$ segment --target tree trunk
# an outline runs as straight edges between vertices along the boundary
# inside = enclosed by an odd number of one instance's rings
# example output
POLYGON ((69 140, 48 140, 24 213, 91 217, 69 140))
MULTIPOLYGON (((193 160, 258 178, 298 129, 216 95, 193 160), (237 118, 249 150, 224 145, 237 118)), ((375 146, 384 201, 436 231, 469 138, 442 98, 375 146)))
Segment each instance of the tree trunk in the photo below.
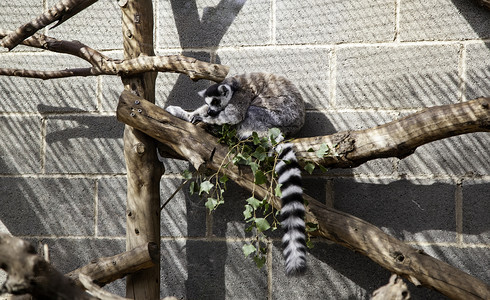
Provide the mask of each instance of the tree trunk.
MULTIPOLYGON (((127 229, 126 248, 129 250, 152 241, 160 248, 160 194, 159 189, 161 176, 164 172, 163 166, 158 160, 156 153, 156 142, 150 137, 127 125, 124 132, 124 152, 127 168, 127 229)), ((151 0, 131 0, 120 2, 122 6, 122 23, 124 42, 124 51, 125 59, 136 58, 140 56, 154 56, 153 39, 153 9, 151 0)), ((136 299, 159 299, 160 268, 159 255, 156 264, 151 268, 140 271, 127 277, 126 297, 136 299)), ((126 90, 134 94, 153 102, 155 97, 155 82, 157 73, 144 73, 140 75, 122 78, 126 90)))

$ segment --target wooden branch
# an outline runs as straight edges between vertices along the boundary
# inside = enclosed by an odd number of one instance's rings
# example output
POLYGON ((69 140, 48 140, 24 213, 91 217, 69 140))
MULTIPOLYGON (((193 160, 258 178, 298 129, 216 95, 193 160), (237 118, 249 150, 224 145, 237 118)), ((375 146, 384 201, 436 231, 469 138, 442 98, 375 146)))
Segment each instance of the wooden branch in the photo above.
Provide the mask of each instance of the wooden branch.
POLYGON ((91 294, 99 299, 104 300, 131 300, 128 298, 120 297, 120 296, 113 294, 110 293, 104 290, 98 285, 95 283, 91 277, 80 272, 78 280, 83 287, 85 289, 91 293, 89 294, 91 294))
POLYGON ((35 299, 98 299, 89 295, 81 288, 77 286, 68 278, 54 268, 42 258, 35 254, 35 250, 33 246, 22 239, 4 234, 0 234, 0 267, 4 269, 8 274, 7 280, 1 288, 0 293, 23 294, 30 293, 35 299))
MULTIPOLYGON (((192 80, 207 79, 219 82, 225 78, 229 70, 228 66, 208 63, 192 58, 180 55, 158 56, 141 56, 134 58, 130 58, 123 60, 114 60, 78 41, 69 41, 59 40, 40 34, 36 34, 22 42, 22 44, 33 47, 76 56, 90 63, 93 67, 85 68, 79 68, 51 71, 43 71, 0 68, 0 75, 15 76, 45 79, 50 79, 77 76, 89 76, 108 75, 129 76, 152 71, 181 73, 189 76, 192 80)), ((5 37, 12 33, 11 31, 0 30, 0 38, 5 37)))
MULTIPOLYGON (((471 299, 490 299, 490 287, 478 279, 473 277, 450 265, 433 258, 387 234, 377 227, 349 214, 330 208, 309 196, 305 194, 304 197, 308 202, 306 221, 319 224, 319 230, 313 234, 330 239, 339 244, 365 255, 383 267, 408 279, 415 284, 431 287, 452 298, 471 299)), ((189 161, 197 168, 209 168, 217 172, 228 151, 226 146, 217 144, 217 139, 209 134, 203 129, 172 116, 162 109, 139 97, 124 92, 121 96, 117 112, 118 120, 145 132, 164 144, 176 154, 189 161)), ((254 189, 256 197, 266 197, 267 189, 262 186, 254 186, 254 178, 252 173, 248 170, 229 164, 228 168, 220 169, 223 173, 242 187, 248 190, 254 189)), ((486 110, 481 121, 481 126, 473 126, 473 121, 463 122, 461 126, 468 124, 469 128, 464 132, 477 131, 488 131, 488 113, 488 99, 467 102, 475 110, 468 112, 466 119, 473 120, 481 106, 486 110)), ((360 138, 363 131, 366 139, 376 141, 384 137, 376 136, 372 132, 379 132, 375 127, 372 131, 368 130, 350 133, 357 133, 360 138)), ((459 111, 448 109, 445 118, 459 122, 458 118, 448 113, 459 111)), ((271 197, 271 203, 275 208, 280 209, 280 200, 276 197, 271 197)), ((370 147, 374 149, 382 144, 372 143, 370 147)), ((348 165, 339 160, 342 167, 348 165)), ((321 141, 327 137, 317 137, 321 141)), ((370 158, 363 157, 364 162, 370 158)))
POLYGON ((303 160, 317 163, 327 167, 350 167, 357 166, 369 160, 380 158, 394 157, 403 158, 413 153, 421 145, 452 136, 473 132, 490 132, 490 98, 479 98, 466 102, 428 108, 395 121, 369 129, 356 131, 345 131, 330 135, 317 137, 295 139, 294 141, 298 156, 303 160), (311 148, 316 151, 324 143, 334 150, 334 154, 321 158, 317 157, 315 152, 307 151, 311 148))
MULTIPOLYGON (((126 247, 129 250, 149 242, 154 242, 160 250, 160 179, 164 172, 163 164, 157 159, 156 141, 140 131, 130 126, 125 126, 123 141, 124 145, 124 154, 127 168, 126 247)), ((153 11, 152 0, 128 0, 126 5, 122 6, 122 27, 125 59, 136 59, 146 56, 154 56, 153 41, 153 11)), ((160 289, 160 254, 158 250, 158 257, 153 267, 128 276, 126 282, 126 297, 134 299, 159 299, 160 289)), ((156 72, 148 72, 131 76, 123 76, 122 79, 126 93, 134 94, 155 102, 155 88, 156 72)))
POLYGON ((482 6, 487 7, 485 8, 490 9, 490 0, 478 0, 479 4, 482 6))
POLYGON ((40 15, 35 19, 21 26, 14 31, 10 33, 2 40, 1 45, 11 50, 27 38, 33 35, 39 30, 56 21, 58 22, 53 28, 59 25, 68 19, 99 0, 61 0, 48 10, 40 15))
POLYGON ((148 243, 111 257, 99 258, 82 267, 71 272, 66 275, 82 288, 82 285, 79 280, 79 274, 83 273, 89 276, 93 282, 100 286, 107 284, 137 271, 149 268, 155 265, 155 263, 158 257, 158 246, 154 243, 148 243))

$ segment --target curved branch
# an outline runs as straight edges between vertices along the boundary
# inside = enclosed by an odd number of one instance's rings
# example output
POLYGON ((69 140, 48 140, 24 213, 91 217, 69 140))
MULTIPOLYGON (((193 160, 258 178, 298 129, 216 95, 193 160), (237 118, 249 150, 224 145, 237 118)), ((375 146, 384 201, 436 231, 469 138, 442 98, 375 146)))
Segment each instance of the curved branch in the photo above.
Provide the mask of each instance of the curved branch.
POLYGON ((1 42, 2 46, 11 50, 27 38, 35 34, 39 30, 56 21, 58 22, 53 28, 59 25, 89 6, 98 1, 99 0, 62 0, 46 11, 41 14, 35 19, 27 23, 22 25, 14 31, 8 34, 1 42))
MULTIPOLYGON (((415 284, 431 287, 452 298, 469 299, 490 299, 490 287, 480 280, 439 260, 435 259, 387 234, 377 227, 363 220, 343 212, 330 208, 309 196, 303 195, 309 204, 307 208, 306 221, 319 224, 319 230, 313 233, 331 240, 366 256, 383 267, 408 279, 415 284)), ((267 194, 267 189, 262 186, 254 186, 254 177, 250 170, 245 170, 231 164, 226 168, 220 168, 222 161, 227 157, 228 147, 216 143, 217 139, 203 129, 172 116, 162 109, 147 101, 124 91, 120 98, 117 114, 119 120, 142 131, 160 141, 176 155, 191 162, 197 168, 209 168, 216 171, 220 170, 242 187, 248 190, 254 189, 255 196, 264 198, 267 194)), ((478 99, 467 103, 471 109, 466 117, 460 114, 458 118, 448 113, 459 111, 451 109, 445 110, 449 115, 444 116, 450 121, 456 119, 462 128, 468 125, 464 132, 481 131, 488 131, 490 127, 488 104, 489 99, 478 99), (472 126, 475 117, 479 119, 479 126, 472 126), (482 106, 482 110, 477 106, 482 106)), ((359 139, 376 141, 384 138, 374 135, 379 129, 375 129, 349 132, 358 134, 359 139)), ((274 208, 281 208, 280 200, 276 197, 269 197, 274 208)), ((372 149, 383 148, 379 143, 370 143, 372 149)), ((347 152, 347 157, 358 151, 354 146, 353 151, 347 152)), ((338 166, 348 166, 339 159, 338 166)), ((321 141, 332 136, 315 138, 321 141)), ((368 161, 368 157, 363 156, 361 160, 368 161)), ((413 121, 422 118, 419 114, 413 121)), ((404 148, 400 149, 405 156, 404 148)), ((447 107, 460 106, 456 104, 447 107)), ((398 153, 393 151, 393 156, 398 153)), ((426 112, 431 113, 429 108, 426 112)), ((441 108, 431 108, 437 110, 441 108)))
POLYGON ((350 167, 357 166, 369 160, 380 158, 394 157, 403 158, 413 153, 421 145, 441 139, 466 133, 490 131, 490 98, 479 98, 466 102, 428 108, 400 119, 370 129, 355 131, 345 131, 326 136, 296 139, 292 141, 295 145, 298 157, 307 161, 311 161, 326 167, 350 167), (331 155, 320 158, 309 149, 317 150, 322 144, 326 144, 332 151, 331 155))
MULTIPOLYGON (((98 51, 78 41, 69 41, 59 40, 40 34, 35 35, 23 41, 24 45, 48 50, 59 53, 69 54, 80 58, 90 63, 93 67, 85 68, 79 68, 51 71, 43 71, 18 69, 0 68, 0 75, 15 76, 45 79, 50 79, 77 76, 115 75, 122 76, 139 74, 152 71, 181 73, 189 76, 192 80, 207 79, 218 82, 223 81, 229 70, 228 66, 213 64, 197 60, 197 59, 180 55, 158 56, 141 56, 132 59, 116 60, 109 58, 98 51)), ((0 30, 0 38, 8 36, 11 32, 10 31, 0 30)))

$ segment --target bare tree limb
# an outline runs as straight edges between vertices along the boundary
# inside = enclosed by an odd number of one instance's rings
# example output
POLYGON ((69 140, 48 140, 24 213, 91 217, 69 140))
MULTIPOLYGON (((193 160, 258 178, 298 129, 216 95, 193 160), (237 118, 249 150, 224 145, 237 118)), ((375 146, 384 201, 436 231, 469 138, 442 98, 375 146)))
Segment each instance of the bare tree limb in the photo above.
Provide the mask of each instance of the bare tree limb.
POLYGON ((485 6, 488 9, 490 9, 490 0, 478 0, 478 1, 481 6, 485 6))
POLYGON ((428 108, 400 119, 370 129, 355 131, 345 131, 325 136, 297 139, 293 140, 299 158, 328 167, 350 167, 357 166, 369 160, 380 158, 394 157, 403 158, 413 153, 421 145, 441 139, 466 133, 475 132, 490 132, 490 98, 479 98, 466 102, 428 108), (334 151, 331 155, 321 158, 308 149, 316 150, 324 143, 334 151))
MULTIPOLYGON (((464 272, 411 247, 386 233, 377 227, 363 220, 343 212, 330 208, 309 196, 303 195, 309 204, 307 208, 306 221, 319 224, 319 230, 313 234, 324 237, 364 255, 393 273, 399 274, 416 284, 433 288, 451 298, 470 299, 490 299, 490 287, 480 280, 464 272)), ((207 168, 217 171, 219 170, 242 187, 248 190, 254 189, 256 197, 266 197, 268 190, 262 185, 254 187, 254 177, 251 171, 229 164, 228 168, 221 168, 222 162, 227 156, 228 148, 217 143, 217 139, 203 129, 172 116, 162 109, 147 101, 128 92, 122 93, 116 115, 119 120, 142 131, 160 141, 174 153, 189 161, 197 168, 207 168)), ((475 131, 489 131, 489 120, 488 99, 477 99, 466 103, 473 109, 467 110, 467 116, 457 113, 459 109, 442 109, 446 113, 445 118, 459 123, 461 127, 469 126, 467 129, 453 134, 475 131), (474 126, 474 119, 483 107, 482 115, 478 126, 474 126)), ((376 128, 369 130, 348 132, 355 133, 359 139, 372 140, 370 144, 371 149, 384 149, 386 145, 375 142, 387 139, 375 134, 381 132, 376 128)), ((412 120, 412 127, 419 127, 426 115, 417 113, 412 120)), ((276 197, 268 197, 275 208, 280 209, 280 200, 276 197)), ((309 139, 314 145, 332 136, 309 139)), ((435 135, 430 131, 421 130, 420 134, 435 135)), ((341 160, 336 160, 338 166, 348 166, 341 160)), ((441 112, 441 106, 432 109, 441 112)), ((368 157, 362 156, 362 161, 368 161, 368 157)), ((402 153, 406 155, 404 147, 400 147, 402 153)), ((391 151, 392 155, 397 156, 397 151, 391 151)), ((414 138, 410 135, 404 136, 408 139, 414 138)), ((432 115, 429 108, 425 113, 432 115)), ((440 139, 448 134, 438 135, 440 139)), ((348 155, 356 152, 355 148, 348 155)))
POLYGON ((83 273, 89 276, 93 282, 100 286, 103 286, 118 279, 122 278, 128 274, 154 266, 158 256, 158 246, 154 243, 148 243, 111 257, 100 258, 86 265, 67 274, 66 275, 74 281, 78 285, 82 287, 82 285, 79 280, 79 274, 83 273))
POLYGON ((33 35, 39 30, 56 21, 58 22, 53 28, 59 25, 71 17, 75 15, 87 7, 98 1, 99 0, 62 0, 33 20, 21 26, 14 31, 10 33, 2 40, 1 45, 11 50, 27 38, 33 35))
POLYGON ((89 276, 82 273, 78 273, 79 281, 86 290, 90 292, 90 294, 91 294, 99 299, 104 300, 129 300, 129 298, 119 297, 121 296, 116 295, 104 290, 99 286, 93 282, 93 279, 89 276))
MULTIPOLYGON (((218 82, 223 80, 229 71, 229 67, 200 61, 196 59, 179 55, 161 56, 138 56, 140 57, 121 60, 115 60, 108 57, 96 50, 78 41, 69 41, 59 40, 40 34, 36 34, 22 42, 24 45, 49 50, 54 52, 68 54, 76 56, 90 63, 93 67, 83 68, 79 68, 51 71, 42 71, 18 69, 0 68, 0 75, 26 77, 44 79, 50 79, 77 76, 87 76, 110 75, 127 76, 156 71, 163 72, 173 72, 185 74, 193 80, 206 79, 212 80, 218 82)), ((7 36, 11 31, 0 30, 0 38, 7 36)))
POLYGON ((91 300, 96 298, 88 294, 81 288, 77 286, 68 278, 54 268, 42 258, 35 254, 34 247, 22 239, 4 234, 0 234, 0 267, 4 269, 8 274, 7 280, 1 288, 0 293, 9 293, 17 295, 27 293, 38 299, 83 299, 91 300))

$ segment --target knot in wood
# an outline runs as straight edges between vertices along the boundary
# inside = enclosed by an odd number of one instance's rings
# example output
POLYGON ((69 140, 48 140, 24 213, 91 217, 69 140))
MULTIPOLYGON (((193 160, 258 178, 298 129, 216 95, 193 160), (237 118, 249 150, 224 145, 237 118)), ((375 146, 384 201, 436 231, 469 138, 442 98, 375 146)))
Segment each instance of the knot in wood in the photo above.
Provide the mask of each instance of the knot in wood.
POLYGON ((145 153, 145 149, 146 149, 145 145, 143 143, 139 143, 135 145, 135 150, 137 154, 141 155, 145 153))

